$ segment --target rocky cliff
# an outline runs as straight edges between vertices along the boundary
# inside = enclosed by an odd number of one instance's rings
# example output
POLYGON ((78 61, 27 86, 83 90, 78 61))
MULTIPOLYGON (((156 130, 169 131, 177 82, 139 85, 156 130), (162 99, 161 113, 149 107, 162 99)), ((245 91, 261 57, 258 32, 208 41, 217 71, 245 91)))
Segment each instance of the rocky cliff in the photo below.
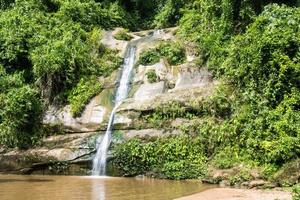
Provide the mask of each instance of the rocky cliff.
MULTIPOLYGON (((212 81, 212 76, 206 68, 198 65, 192 49, 189 44, 185 44, 186 57, 184 63, 179 65, 170 65, 166 60, 162 58, 156 63, 149 65, 143 65, 136 63, 131 84, 131 90, 129 96, 117 110, 114 123, 115 137, 115 141, 120 141, 135 137, 145 138, 156 137, 162 137, 174 134, 181 134, 180 127, 192 122, 189 120, 178 118, 168 122, 163 128, 150 123, 141 116, 146 113, 149 113, 159 108, 163 105, 174 102, 179 103, 183 107, 189 107, 190 102, 210 96, 218 82, 212 81), (153 82, 149 81, 147 75, 149 71, 154 71, 157 77, 157 81, 153 82)), ((72 117, 70 106, 59 107, 51 106, 46 113, 44 117, 43 123, 48 126, 53 127, 59 127, 63 134, 44 138, 39 147, 25 151, 13 150, 0 151, 0 171, 13 171, 19 173, 46 173, 89 174, 90 165, 90 161, 95 151, 95 145, 97 136, 105 131, 109 115, 113 106, 114 87, 118 84, 119 69, 106 78, 99 77, 104 84, 104 90, 90 101, 83 112, 81 116, 76 118, 72 117)), ((179 40, 174 35, 176 28, 172 28, 156 33, 155 39, 150 41, 146 40, 137 46, 137 61, 141 52, 156 47, 160 41, 175 41, 179 40)), ((122 57, 128 42, 114 39, 113 35, 119 30, 105 32, 101 42, 110 48, 117 49, 122 57)), ((133 41, 149 34, 153 34, 153 30, 140 32, 132 33, 133 41)))

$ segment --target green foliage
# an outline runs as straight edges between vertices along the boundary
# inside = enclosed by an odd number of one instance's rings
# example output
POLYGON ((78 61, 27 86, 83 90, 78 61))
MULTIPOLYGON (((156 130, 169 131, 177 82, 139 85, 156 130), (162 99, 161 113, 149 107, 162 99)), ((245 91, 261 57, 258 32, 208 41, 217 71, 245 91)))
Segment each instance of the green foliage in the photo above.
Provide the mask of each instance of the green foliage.
POLYGON ((156 49, 149 49, 144 51, 140 54, 140 55, 138 63, 144 65, 151 65, 156 63, 159 62, 160 58, 160 56, 156 49))
POLYGON ((114 3, 102 4, 94 1, 74 0, 69 0, 65 1, 60 1, 60 8, 58 14, 64 20, 71 20, 79 23, 83 25, 86 30, 91 30, 93 27, 98 26, 107 29, 114 27, 129 27, 131 22, 132 21, 127 21, 130 17, 116 2, 114 3))
MULTIPOLYGON (((92 3, 86 3, 78 1, 66 1, 60 2, 58 12, 52 15, 46 12, 45 4, 33 0, 29 1, 18 1, 13 8, 2 12, 0 18, 0 24, 2 28, 0 32, 1 37, 0 42, 1 46, 0 51, 0 61, 8 71, 21 70, 26 70, 26 79, 34 79, 42 91, 43 97, 51 101, 58 95, 76 85, 81 76, 98 75, 106 75, 116 67, 115 64, 119 64, 119 60, 115 58, 115 52, 109 52, 103 47, 99 47, 99 42, 101 34, 99 29, 93 28, 93 24, 83 21, 84 25, 89 25, 89 29, 91 33, 86 32, 85 27, 69 16, 65 8, 72 10, 69 14, 80 12, 82 16, 88 17, 87 11, 94 7, 92 3), (99 49, 99 52, 94 50, 99 49)), ((96 4, 94 9, 101 8, 100 4, 96 4)), ((83 17, 77 19, 88 20, 83 17)), ((94 14, 91 14, 91 17, 93 21, 94 14)))
POLYGON ((182 64, 185 61, 186 57, 185 50, 181 44, 177 42, 164 41, 166 42, 162 42, 157 48, 157 50, 162 57, 165 57, 169 64, 174 65, 182 64))
POLYGON ((292 194, 293 200, 300 200, 300 185, 295 185, 292 190, 292 194))
POLYGON ((300 9, 293 9, 283 6, 274 5, 266 7, 265 11, 263 12, 247 30, 245 34, 236 37, 233 41, 229 49, 229 55, 223 65, 224 70, 226 75, 231 82, 244 92, 245 96, 256 99, 259 98, 272 106, 277 105, 284 97, 284 95, 289 93, 295 88, 299 89, 300 71, 299 65, 300 61, 300 39, 298 36, 300 32, 296 25, 300 23, 300 9))
MULTIPOLYGON (((240 9, 236 11, 236 5, 224 1, 220 4, 206 1, 199 1, 186 10, 180 24, 179 34, 199 45, 199 50, 209 66, 217 76, 223 77, 233 90, 214 96, 209 104, 207 115, 222 119, 217 123, 213 120, 183 129, 200 134, 207 149, 207 156, 213 155, 212 163, 219 168, 226 168, 231 167, 238 163, 253 162, 263 167, 263 177, 269 178, 286 163, 298 157, 300 144, 299 137, 300 128, 299 97, 300 80, 299 67, 299 31, 298 26, 300 17, 298 8, 292 8, 285 6, 273 5, 267 6, 257 18, 253 18, 268 1, 262 2, 255 6, 242 1, 240 9), (241 20, 236 22, 236 15, 241 20), (246 28, 246 27, 251 21, 255 21, 246 28), (224 117, 218 113, 225 113, 224 117), (240 31, 245 33, 237 35, 240 31), (230 96, 234 97, 229 102, 230 96), (215 107, 218 112, 213 112, 215 107), (250 155, 245 157, 242 155, 250 155)), ((289 1, 290 6, 295 4, 289 1)), ((199 117, 200 112, 195 116, 199 117)))
MULTIPOLYGON (((219 67, 223 63, 227 56, 227 47, 233 36, 242 33, 246 30, 248 25, 252 23, 257 15, 260 14, 264 6, 275 1, 268 0, 253 2, 255 1, 243 0, 236 1, 232 0, 195 0, 191 5, 186 7, 183 12, 183 16, 180 20, 179 25, 180 27, 178 32, 183 38, 196 43, 201 54, 206 62, 208 67, 215 72, 215 75, 220 76, 224 73, 219 67)), ((297 1, 281 1, 279 0, 278 3, 293 6, 297 5, 297 1)))
POLYGON ((193 1, 191 0, 147 0, 148 1, 140 0, 118 0, 119 3, 124 6, 127 12, 131 13, 131 17, 135 19, 135 23, 138 24, 135 28, 149 29, 152 28, 163 28, 173 26, 175 26, 177 22, 181 16, 180 10, 188 3, 193 1))
POLYGON ((268 180, 273 180, 271 179, 275 176, 274 175, 278 170, 278 166, 277 166, 273 164, 267 164, 263 165, 263 168, 261 173, 262 177, 268 180))
POLYGON ((0 93, 7 93, 10 89, 15 88, 21 87, 24 83, 24 79, 23 74, 22 72, 18 73, 15 73, 11 75, 7 75, 3 69, 3 74, 0 74, 0 84, 1 88, 0 89, 0 93))
POLYGON ((212 161, 213 165, 218 168, 221 169, 228 169, 234 167, 235 164, 240 163, 240 161, 239 156, 237 152, 234 148, 235 147, 226 147, 220 151, 218 151, 216 155, 214 157, 212 161))
POLYGON ((10 7, 13 2, 14 4, 14 0, 0 0, 0 9, 4 10, 5 9, 6 9, 10 7))
POLYGON ((73 112, 76 116, 81 112, 84 106, 93 95, 100 91, 99 85, 95 84, 94 77, 84 85, 81 80, 86 80, 90 77, 99 76, 107 76, 120 65, 121 59, 117 56, 117 52, 106 48, 100 44, 101 34, 100 28, 111 28, 117 26, 129 26, 125 11, 116 3, 97 3, 93 1, 78 0, 74 1, 48 0, 17 0, 12 5, 10 1, 1 2, 0 25, 0 83, 1 87, 0 92, 1 105, 2 109, 0 115, 1 143, 11 147, 17 146, 23 148, 35 144, 40 137, 41 111, 42 104, 61 103, 66 103, 69 91, 73 91, 69 98, 73 107, 73 112))
POLYGON ((147 65, 155 64, 155 63, 159 62, 159 58, 163 57, 167 60, 169 64, 173 65, 177 65, 181 64, 185 61, 186 57, 185 50, 183 46, 179 43, 178 42, 164 41, 166 42, 162 42, 155 48, 146 50, 141 53, 138 63, 140 64, 147 65))
POLYGON ((39 123, 42 116, 42 105, 37 91, 30 86, 27 85, 16 88, 12 88, 6 93, 0 93, 0 104, 1 108, 0 115, 0 144, 6 145, 8 147, 15 147, 26 148, 36 143, 40 137, 40 125, 39 123))
POLYGON ((83 77, 79 82, 76 87, 74 87, 68 96, 68 101, 70 102, 72 115, 76 117, 80 115, 84 109, 86 104, 88 103, 90 99, 102 91, 102 87, 98 80, 95 76, 91 77, 84 79, 83 77))
POLYGON ((228 0, 196 0, 190 8, 185 10, 183 16, 180 20, 180 28, 178 32, 180 35, 188 40, 196 43, 205 61, 209 60, 209 66, 214 65, 218 60, 222 60, 226 55, 224 42, 225 44, 228 39, 232 34, 234 25, 232 13, 233 13, 232 1, 228 0))
POLYGON ((249 153, 253 155, 253 159, 257 159, 262 163, 273 163, 277 165, 281 165, 299 156, 299 132, 300 128, 299 97, 299 79, 300 75, 299 70, 299 41, 296 35, 300 35, 296 24, 298 24, 300 13, 298 8, 290 8, 283 6, 274 5, 268 7, 255 21, 248 29, 245 34, 236 37, 230 46, 228 59, 224 62, 223 67, 227 78, 240 92, 240 100, 243 106, 240 106, 233 118, 231 124, 235 131, 235 137, 239 138, 241 147, 246 148, 249 153))
POLYGON ((146 173, 147 171, 151 171, 162 177, 173 179, 181 179, 202 177, 206 172, 205 167, 206 159, 203 153, 203 148, 198 138, 190 138, 186 136, 179 136, 181 137, 164 138, 158 139, 155 141, 147 143, 142 143, 142 141, 138 139, 132 139, 114 148, 114 165, 126 175, 131 176, 146 173))
POLYGON ((251 178, 252 178, 250 173, 248 169, 246 169, 239 171, 236 175, 229 177, 230 186, 231 185, 240 184, 240 183, 251 180, 251 178))
POLYGON ((226 119, 230 117, 234 110, 233 105, 235 98, 230 87, 222 86, 222 85, 216 89, 215 93, 208 98, 202 98, 196 99, 190 102, 184 102, 172 101, 162 105, 158 107, 151 111, 142 112, 140 117, 145 120, 149 123, 162 127, 166 126, 165 122, 169 120, 173 120, 177 118, 193 119, 201 117, 212 117, 220 119, 226 119))
POLYGON ((195 115, 194 110, 189 110, 186 106, 179 102, 175 101, 173 101, 156 108, 152 111, 142 112, 140 118, 144 119, 147 123, 154 124, 152 125, 160 127, 165 127, 166 129, 165 123, 166 121, 178 118, 185 118, 192 119, 195 115))
POLYGON ((38 84, 44 92, 45 96, 50 99, 65 90, 72 87, 79 77, 82 71, 85 71, 86 68, 95 65, 91 57, 91 46, 87 45, 85 40, 82 40, 81 37, 87 37, 78 25, 64 24, 61 26, 54 27, 50 33, 54 35, 46 40, 45 42, 34 49, 31 53, 31 57, 33 65, 33 72, 36 78, 38 84))
POLYGON ((114 36, 115 39, 120 40, 131 41, 129 40, 134 39, 132 38, 134 37, 129 34, 127 29, 122 29, 118 31, 114 36))
POLYGON ((187 3, 192 2, 189 0, 167 0, 159 10, 157 14, 155 16, 153 23, 156 28, 163 28, 170 27, 176 25, 177 21, 181 18, 181 14, 180 9, 186 6, 187 3))
POLYGON ((42 115, 43 107, 37 90, 31 85, 24 84, 23 73, 15 73, 10 75, 5 72, 4 68, 0 66, 0 108, 1 106, 0 115, 0 144, 4 145, 8 147, 15 147, 26 148, 36 143, 41 136, 41 126, 40 122, 42 115))
POLYGON ((157 82, 159 78, 156 73, 154 69, 150 69, 152 70, 147 71, 146 75, 149 82, 149 83, 153 83, 157 82))
POLYGON ((28 69, 30 66, 30 61, 28 57, 30 45, 30 40, 36 32, 40 30, 42 22, 46 20, 46 19, 42 12, 38 8, 39 4, 33 5, 33 3, 23 1, 19 3, 11 9, 0 12, 0 63, 8 70, 19 70, 28 69))

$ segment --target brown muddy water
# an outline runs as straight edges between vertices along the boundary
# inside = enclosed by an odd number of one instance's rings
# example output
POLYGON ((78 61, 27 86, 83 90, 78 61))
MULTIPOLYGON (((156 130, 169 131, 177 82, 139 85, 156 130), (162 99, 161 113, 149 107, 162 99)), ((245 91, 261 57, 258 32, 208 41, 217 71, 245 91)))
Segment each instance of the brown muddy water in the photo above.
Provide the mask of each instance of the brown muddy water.
POLYGON ((101 177, 59 176, 36 176, 0 175, 0 200, 90 200, 141 200, 165 200, 177 198, 199 192, 209 188, 214 187, 209 185, 201 184, 197 181, 177 181, 142 178, 123 178, 101 177))

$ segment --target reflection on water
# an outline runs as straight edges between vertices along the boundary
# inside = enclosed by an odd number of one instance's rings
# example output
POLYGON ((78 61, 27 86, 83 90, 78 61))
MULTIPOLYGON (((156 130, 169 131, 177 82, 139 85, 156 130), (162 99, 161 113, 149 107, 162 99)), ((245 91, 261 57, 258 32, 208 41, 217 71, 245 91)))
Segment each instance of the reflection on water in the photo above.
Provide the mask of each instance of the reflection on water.
POLYGON ((204 190, 211 186, 204 185, 194 181, 176 181, 162 180, 143 178, 122 178, 100 177, 82 177, 60 176, 26 176, 4 175, 0 175, 0 199, 3 200, 60 200, 89 200, 131 200, 135 199, 158 200, 166 200, 191 194, 204 190))

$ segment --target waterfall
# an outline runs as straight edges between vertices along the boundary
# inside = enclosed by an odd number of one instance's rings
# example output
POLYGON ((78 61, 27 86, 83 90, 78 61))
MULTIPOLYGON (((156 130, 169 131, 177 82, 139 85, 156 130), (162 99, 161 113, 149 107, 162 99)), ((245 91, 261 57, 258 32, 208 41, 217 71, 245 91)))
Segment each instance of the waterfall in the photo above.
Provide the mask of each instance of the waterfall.
POLYGON ((106 169, 106 162, 108 149, 110 145, 111 141, 111 137, 115 112, 118 107, 127 96, 129 91, 130 79, 131 75, 134 65, 135 58, 136 48, 135 46, 129 44, 126 51, 124 61, 121 78, 120 79, 119 85, 116 92, 115 101, 115 105, 113 109, 109 118, 109 121, 106 132, 103 138, 98 138, 97 143, 97 152, 93 160, 93 166, 92 175, 105 175, 106 169))
POLYGON ((108 150, 111 142, 111 137, 113 129, 113 125, 115 113, 118 107, 122 102, 127 97, 129 89, 131 75, 133 70, 135 59, 136 49, 136 45, 140 42, 144 42, 148 41, 149 42, 159 38, 159 36, 164 32, 161 30, 155 30, 151 35, 143 37, 134 41, 129 43, 127 48, 125 54, 124 62, 122 68, 122 74, 120 80, 119 85, 116 92, 115 101, 115 105, 113 109, 109 118, 109 121, 106 132, 103 138, 99 137, 97 140, 97 152, 93 160, 93 164, 92 175, 96 176, 101 175, 105 175, 106 169, 106 162, 108 150))

